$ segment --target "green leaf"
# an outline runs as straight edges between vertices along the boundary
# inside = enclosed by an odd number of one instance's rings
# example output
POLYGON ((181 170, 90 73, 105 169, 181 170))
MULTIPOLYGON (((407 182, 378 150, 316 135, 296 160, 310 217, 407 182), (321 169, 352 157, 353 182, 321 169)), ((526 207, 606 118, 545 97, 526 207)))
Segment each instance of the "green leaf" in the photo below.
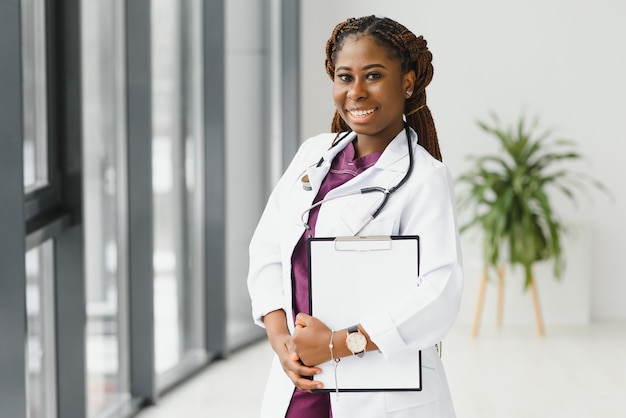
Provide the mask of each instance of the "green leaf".
POLYGON ((507 263, 521 266, 525 273, 525 288, 530 284, 534 263, 543 260, 552 260, 555 279, 562 275, 565 262, 561 244, 564 229, 556 214, 549 198, 551 191, 560 193, 575 204, 579 193, 591 188, 607 192, 606 188, 598 181, 583 173, 571 171, 567 163, 583 160, 583 156, 575 150, 576 143, 569 139, 553 138, 553 129, 539 130, 539 118, 535 117, 530 123, 523 115, 513 126, 504 127, 496 114, 491 112, 491 124, 480 120, 476 122, 481 130, 499 143, 500 147, 498 154, 470 156, 471 168, 457 178, 456 184, 464 189, 458 198, 460 211, 469 211, 470 220, 460 227, 461 234, 472 228, 480 228, 483 232, 483 252, 486 269, 497 268, 502 261, 502 250, 507 248, 507 263))

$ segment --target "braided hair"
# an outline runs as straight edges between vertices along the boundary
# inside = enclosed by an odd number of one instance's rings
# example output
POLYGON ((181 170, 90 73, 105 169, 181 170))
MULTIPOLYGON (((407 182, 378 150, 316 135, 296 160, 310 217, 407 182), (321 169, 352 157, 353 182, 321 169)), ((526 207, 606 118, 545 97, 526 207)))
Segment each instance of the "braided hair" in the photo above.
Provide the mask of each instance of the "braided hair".
MULTIPOLYGON (((404 74, 414 69, 416 77, 414 89, 412 96, 405 100, 404 112, 407 123, 417 132, 420 143, 435 159, 442 160, 435 125, 430 111, 426 103, 426 94, 425 89, 432 79, 433 75, 432 55, 423 36, 418 37, 401 24, 388 18, 380 18, 373 15, 359 18, 350 18, 336 26, 327 42, 325 63, 326 71, 330 78, 334 81, 335 69, 335 61, 338 54, 347 38, 352 35, 365 35, 370 37, 388 50, 390 57, 398 60, 401 64, 401 69, 404 74)), ((339 132, 351 130, 336 110, 331 125, 331 132, 339 132)))

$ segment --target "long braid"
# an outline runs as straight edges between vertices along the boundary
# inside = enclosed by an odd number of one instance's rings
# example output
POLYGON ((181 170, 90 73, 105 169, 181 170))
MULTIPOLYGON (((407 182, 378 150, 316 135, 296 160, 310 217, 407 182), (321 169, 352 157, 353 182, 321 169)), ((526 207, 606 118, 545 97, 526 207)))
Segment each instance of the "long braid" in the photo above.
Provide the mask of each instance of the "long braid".
MULTIPOLYGON (((334 81, 335 68, 334 63, 337 54, 341 49, 348 36, 360 34, 372 36, 375 40, 388 48, 390 55, 400 61, 403 74, 414 69, 416 76, 415 84, 412 96, 406 99, 404 111, 407 123, 417 132, 420 144, 436 159, 442 160, 437 134, 431 112, 426 103, 426 88, 433 78, 432 53, 428 50, 426 40, 421 36, 417 37, 403 25, 391 19, 372 16, 367 16, 360 18, 350 18, 336 26, 326 45, 326 58, 325 63, 326 71, 330 78, 334 81)), ((336 110, 331 125, 331 132, 342 132, 350 129, 336 110)))

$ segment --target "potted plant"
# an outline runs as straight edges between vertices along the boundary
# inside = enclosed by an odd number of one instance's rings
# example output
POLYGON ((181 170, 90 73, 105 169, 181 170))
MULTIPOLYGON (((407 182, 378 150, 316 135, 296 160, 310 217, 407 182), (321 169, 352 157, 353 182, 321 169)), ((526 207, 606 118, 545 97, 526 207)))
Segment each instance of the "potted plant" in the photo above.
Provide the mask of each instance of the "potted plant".
POLYGON ((525 288, 529 285, 532 275, 532 267, 537 261, 552 260, 554 264, 554 276, 559 279, 563 271, 564 263, 561 241, 564 228, 550 200, 551 192, 560 192, 575 204, 577 191, 581 191, 587 183, 604 190, 602 184, 581 173, 568 169, 563 163, 582 159, 581 154, 576 151, 574 142, 567 139, 554 138, 551 130, 547 129, 537 133, 538 118, 528 124, 522 115, 515 126, 503 127, 496 114, 492 114, 492 125, 478 120, 477 125, 485 132, 499 141, 501 152, 493 155, 469 156, 473 163, 472 167, 458 178, 458 183, 468 185, 465 193, 460 195, 459 208, 472 210, 471 219, 461 227, 461 232, 478 225, 484 234, 483 247, 485 265, 496 268, 505 258, 508 264, 521 266, 525 273, 525 288))
MULTIPOLYGON (((485 281, 489 271, 495 268, 502 280, 501 264, 523 267, 525 280, 523 288, 533 287, 533 265, 540 261, 551 260, 554 265, 553 270, 555 278, 560 278, 564 267, 564 257, 561 243, 565 227, 559 218, 550 198, 554 192, 560 193, 575 204, 577 193, 590 184, 604 190, 602 185, 585 174, 576 172, 567 167, 565 163, 581 160, 583 156, 575 150, 575 143, 567 139, 554 138, 552 130, 548 129, 538 131, 539 125, 537 117, 529 124, 523 115, 514 126, 504 127, 497 116, 492 113, 492 123, 476 122, 481 129, 499 142, 501 152, 491 155, 471 156, 472 167, 458 178, 457 183, 466 187, 459 195, 459 210, 470 210, 470 220, 461 226, 461 232, 474 227, 481 228, 483 235, 483 251, 485 271, 485 281)), ((538 314, 538 302, 535 298, 536 309, 538 314)))

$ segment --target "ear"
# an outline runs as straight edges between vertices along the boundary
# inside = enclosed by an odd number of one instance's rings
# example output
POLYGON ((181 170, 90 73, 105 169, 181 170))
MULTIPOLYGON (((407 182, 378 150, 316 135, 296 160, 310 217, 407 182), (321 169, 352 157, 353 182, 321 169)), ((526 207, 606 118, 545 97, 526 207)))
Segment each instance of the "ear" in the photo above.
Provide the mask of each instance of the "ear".
POLYGON ((403 79, 403 85, 404 91, 408 91, 413 92, 415 87, 416 75, 414 70, 409 70, 408 72, 404 74, 403 79))

